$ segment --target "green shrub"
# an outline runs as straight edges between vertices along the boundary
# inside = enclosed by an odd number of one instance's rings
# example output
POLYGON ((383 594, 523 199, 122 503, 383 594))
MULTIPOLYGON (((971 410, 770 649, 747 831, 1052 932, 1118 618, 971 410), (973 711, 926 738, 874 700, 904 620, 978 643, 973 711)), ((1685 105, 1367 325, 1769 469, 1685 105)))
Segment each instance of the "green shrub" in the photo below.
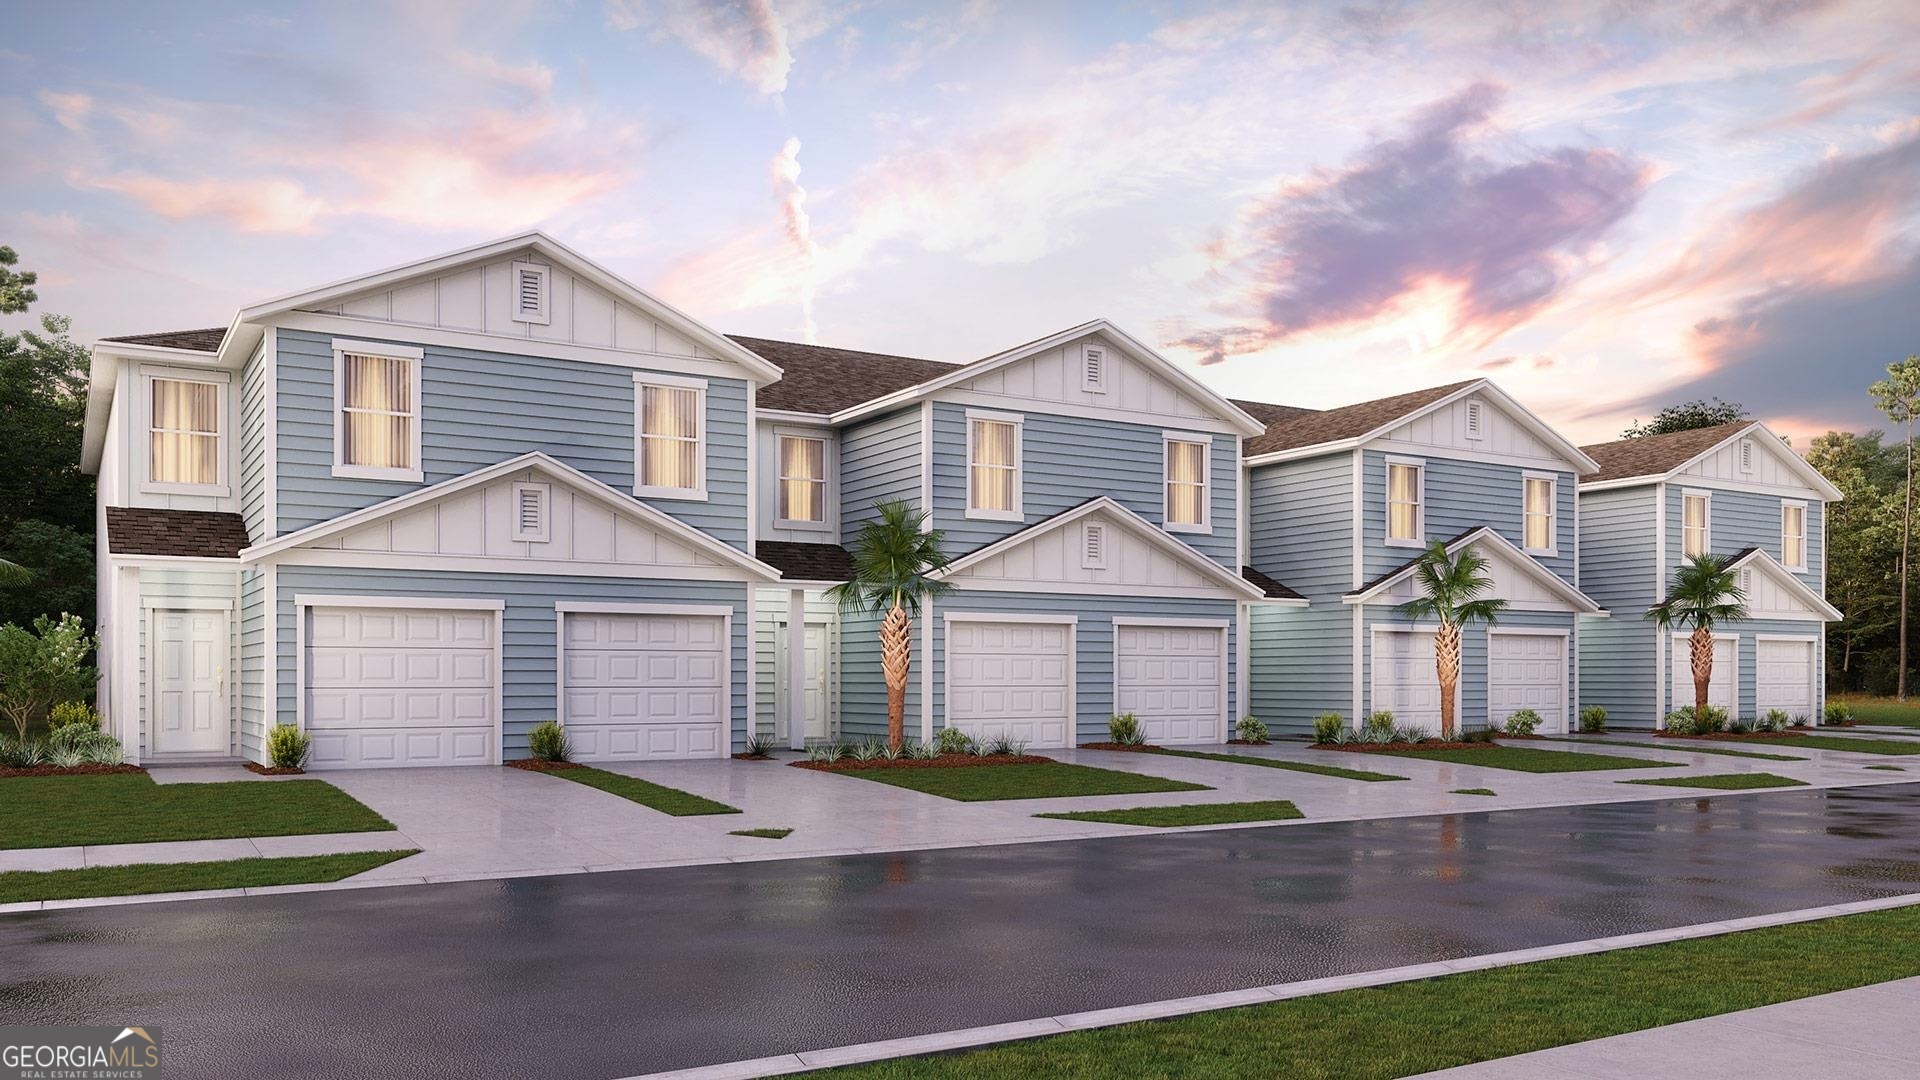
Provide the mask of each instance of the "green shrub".
POLYGON ((1412 744, 1426 742, 1431 737, 1427 729, 1413 725, 1401 726, 1397 725, 1392 728, 1387 741, 1402 744, 1412 744))
POLYGON ((938 742, 914 742, 907 745, 907 753, 910 758, 921 760, 936 759, 941 752, 938 742))
POLYGON ((1583 733, 1603 733, 1606 729, 1607 710, 1602 706, 1594 705, 1585 707, 1581 711, 1579 717, 1579 730, 1583 733))
POLYGON ((555 721, 544 721, 530 730, 528 738, 529 752, 535 759, 551 762, 565 762, 571 759, 571 745, 562 725, 555 721))
POLYGON ((83 662, 97 645, 97 639, 87 633, 80 617, 65 613, 56 621, 44 615, 35 618, 31 631, 10 623, 0 627, 0 713, 13 723, 20 741, 25 741, 29 726, 59 703, 76 700, 93 690, 97 679, 97 670, 83 662))
POLYGON ((62 702, 54 706, 49 715, 49 727, 55 729, 72 726, 83 726, 97 731, 100 726, 100 718, 98 712, 89 704, 83 701, 73 700, 62 702))
POLYGON ((830 763, 841 761, 847 754, 847 748, 838 742, 816 743, 808 746, 805 753, 808 762, 830 763))
POLYGON ((303 769, 311 753, 312 739, 310 734, 290 724, 278 724, 268 733, 267 748, 269 759, 274 768, 303 769))
POLYGON ((1770 709, 1762 719, 1761 726, 1767 732, 1780 732, 1786 730, 1792 722, 1792 718, 1783 709, 1770 709))
POLYGON ((1343 732, 1347 730, 1347 725, 1343 716, 1335 711, 1319 715, 1313 722, 1314 740, 1318 743, 1335 743, 1343 732))
POLYGON ((755 731, 747 734, 743 744, 743 753, 750 756, 769 756, 779 747, 772 735, 755 731))
POLYGON ((1853 719, 1853 710, 1849 703, 1842 701, 1828 701, 1824 709, 1824 724, 1829 725, 1841 725, 1853 719))
POLYGON ((1241 741, 1248 743, 1267 743, 1269 739, 1269 728, 1256 717, 1249 715, 1240 719, 1236 726, 1236 734, 1241 741))
POLYGON ((0 768, 30 768, 45 763, 46 746, 38 740, 22 739, 0 734, 0 768))
POLYGON ((1684 706, 1670 713, 1667 718, 1667 730, 1675 734, 1710 734, 1722 731, 1727 725, 1727 714, 1725 709, 1717 706, 1708 706, 1705 712, 1696 718, 1694 706, 1684 706))
POLYGON ((947 754, 964 754, 970 750, 973 742, 971 737, 957 728, 947 727, 940 730, 936 737, 936 744, 940 753, 947 754))
POLYGON ((1543 719, 1536 711, 1524 708, 1509 715, 1505 720, 1504 727, 1506 734, 1516 736, 1533 735, 1543 719))
POLYGON ((1117 744, 1130 746, 1143 745, 1145 741, 1143 730, 1134 713, 1111 715, 1108 726, 1110 741, 1117 744))
POLYGON ((862 762, 869 762, 883 758, 885 744, 881 740, 870 738, 862 740, 854 745, 851 752, 851 756, 854 760, 862 762))
POLYGON ((1394 714, 1388 710, 1380 710, 1369 715, 1362 730, 1366 742, 1386 742, 1391 741, 1395 721, 1394 714))
POLYGON ((1688 706, 1672 711, 1667 715, 1665 723, 1665 730, 1672 734, 1679 735, 1689 735, 1697 733, 1692 707, 1688 706))
POLYGON ((1459 741, 1469 743, 1490 743, 1495 741, 1496 733, 1492 728, 1477 728, 1460 732, 1457 737, 1459 741))

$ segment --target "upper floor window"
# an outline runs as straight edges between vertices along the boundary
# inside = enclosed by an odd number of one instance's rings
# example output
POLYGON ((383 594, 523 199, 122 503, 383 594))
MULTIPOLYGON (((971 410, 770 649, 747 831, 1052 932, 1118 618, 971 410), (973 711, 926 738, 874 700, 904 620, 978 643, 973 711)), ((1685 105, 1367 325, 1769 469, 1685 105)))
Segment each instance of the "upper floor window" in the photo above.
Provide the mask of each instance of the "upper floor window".
POLYGON ((336 390, 335 475, 418 482, 422 477, 420 418, 421 404, 420 367, 422 353, 419 349, 375 343, 334 341, 336 390))
POLYGON ((699 499, 706 498, 704 468, 705 381, 650 375, 636 377, 636 494, 655 497, 699 499))
POLYGON ((212 486, 221 483, 223 387, 218 383, 179 378, 151 377, 148 382, 150 407, 149 430, 148 480, 151 484, 212 486))
POLYGON ((1175 531, 1204 531, 1208 526, 1208 485, 1210 440, 1200 437, 1186 437, 1167 435, 1164 444, 1165 495, 1164 520, 1168 529, 1175 531))
POLYGON ((1710 549, 1710 499, 1706 494, 1683 494, 1682 517, 1682 555, 1689 558, 1707 554, 1710 549))
POLYGON ((1018 416, 969 413, 968 458, 968 494, 967 517, 1018 520, 1022 519, 1020 466, 1021 422, 1018 416))
POLYGON ((1423 506, 1423 468, 1419 463, 1391 461, 1387 465, 1387 516, 1386 539, 1389 544, 1419 546, 1424 539, 1423 506))
POLYGON ((778 498, 777 517, 782 523, 824 524, 826 520, 827 486, 826 461, 826 442, 823 438, 783 435, 778 437, 778 498))
POLYGON ((1553 553, 1556 548, 1557 533, 1556 510, 1556 481, 1553 477, 1524 476, 1523 519, 1524 548, 1529 552, 1553 553))
POLYGON ((1781 508, 1782 562, 1791 569, 1805 570, 1807 566, 1806 503, 1796 501, 1783 501, 1781 508))

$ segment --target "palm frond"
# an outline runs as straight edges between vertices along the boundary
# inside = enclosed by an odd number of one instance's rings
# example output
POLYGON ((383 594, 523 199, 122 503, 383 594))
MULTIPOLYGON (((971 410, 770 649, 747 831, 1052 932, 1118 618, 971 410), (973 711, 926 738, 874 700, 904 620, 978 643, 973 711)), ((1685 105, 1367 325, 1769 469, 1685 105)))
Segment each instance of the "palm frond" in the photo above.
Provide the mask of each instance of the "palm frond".
POLYGON ((1746 594, 1739 586, 1738 572, 1730 567, 1728 560, 1712 555, 1693 556, 1675 571, 1666 597, 1647 611, 1646 616, 1663 628, 1697 629, 1747 619, 1746 594))
POLYGON ((901 500, 875 502, 878 520, 865 522, 850 548, 854 569, 851 579, 828 590, 826 595, 844 611, 883 612, 897 605, 916 615, 925 599, 951 591, 951 585, 930 576, 951 562, 943 550, 944 532, 924 529, 926 514, 901 500))
POLYGON ((1492 622, 1507 605, 1505 599, 1484 597, 1495 585, 1488 573, 1489 561, 1476 547, 1469 546, 1450 554, 1443 543, 1436 542, 1420 556, 1413 572, 1423 594, 1401 604, 1396 610, 1412 620, 1433 619, 1445 625, 1459 625, 1476 621, 1492 622))
POLYGON ((21 585, 31 582, 34 578, 34 572, 28 568, 0 558, 0 587, 21 585))

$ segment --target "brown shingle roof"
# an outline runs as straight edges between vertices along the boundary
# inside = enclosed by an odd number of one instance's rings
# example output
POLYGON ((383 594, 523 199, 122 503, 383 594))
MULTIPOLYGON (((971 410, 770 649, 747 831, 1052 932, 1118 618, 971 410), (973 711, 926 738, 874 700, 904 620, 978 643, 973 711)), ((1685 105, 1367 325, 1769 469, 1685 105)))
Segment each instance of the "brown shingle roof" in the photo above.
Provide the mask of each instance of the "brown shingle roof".
MULTIPOLYGON (((1255 417, 1268 423, 1266 432, 1244 442, 1243 450, 1248 457, 1356 438, 1447 397, 1480 380, 1467 380, 1318 412, 1301 410, 1306 415, 1282 416, 1273 420, 1254 412, 1255 417)), ((1286 407, 1264 406, 1270 410, 1286 407)))
POLYGON ((1269 576, 1249 566, 1243 566, 1240 571, 1243 578, 1263 591, 1268 599, 1292 599, 1303 600, 1307 598, 1269 576))
POLYGON ((225 326, 203 329, 172 331, 112 337, 101 339, 106 341, 209 352, 217 352, 226 334, 225 326))
POLYGON ((234 558, 250 543, 243 519, 234 513, 126 507, 108 507, 105 512, 110 553, 120 554, 223 558, 234 558))
POLYGON ((1238 399, 1230 399, 1231 403, 1258 421, 1271 427, 1273 424, 1298 420, 1320 414, 1321 410, 1238 399))
POLYGON ((832 413, 947 374, 960 365, 924 359, 732 335, 731 339, 783 369, 783 378, 759 391, 757 403, 760 408, 812 413, 832 413))
POLYGON ((799 581, 845 581, 853 577, 853 558, 846 549, 837 544, 792 542, 763 540, 756 545, 757 557, 779 570, 787 578, 799 581))
POLYGON ((1631 477, 1664 475, 1740 431, 1752 425, 1755 421, 1744 420, 1716 426, 1621 440, 1582 447, 1583 451, 1600 465, 1600 472, 1581 477, 1581 483, 1585 484, 1631 477))

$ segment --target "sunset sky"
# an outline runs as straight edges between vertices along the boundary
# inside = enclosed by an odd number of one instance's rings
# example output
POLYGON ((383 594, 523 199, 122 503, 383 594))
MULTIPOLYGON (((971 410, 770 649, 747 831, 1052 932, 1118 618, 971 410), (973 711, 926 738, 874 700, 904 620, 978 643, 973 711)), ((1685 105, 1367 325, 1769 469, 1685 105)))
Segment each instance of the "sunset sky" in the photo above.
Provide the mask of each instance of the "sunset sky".
POLYGON ((1605 439, 1661 403, 1717 393, 1796 436, 1877 422, 1864 388, 1886 363, 1920 351, 1920 4, 1772 0, 1695 2, 1187 4, 657 2, 467 4, 450 0, 368 5, 0 3, 0 238, 41 274, 39 310, 73 314, 78 337, 225 324, 240 304, 537 226, 721 330, 952 360, 968 360, 1097 316, 1109 317, 1231 395, 1322 407, 1486 373, 1581 441, 1605 439))

